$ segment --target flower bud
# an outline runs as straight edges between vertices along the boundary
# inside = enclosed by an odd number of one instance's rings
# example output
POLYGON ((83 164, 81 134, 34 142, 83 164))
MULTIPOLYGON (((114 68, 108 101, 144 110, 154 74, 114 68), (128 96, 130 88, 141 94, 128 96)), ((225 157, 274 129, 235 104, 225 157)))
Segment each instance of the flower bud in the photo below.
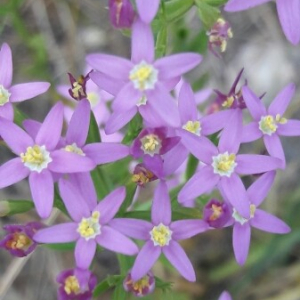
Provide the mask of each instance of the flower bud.
POLYGON ((139 297, 143 297, 153 292, 155 288, 155 279, 153 273, 149 271, 146 275, 139 280, 135 282, 131 279, 131 273, 129 272, 125 278, 123 284, 124 289, 128 292, 131 292, 134 296, 139 297))
POLYGON ((111 20, 112 25, 117 28, 131 28, 132 24, 134 20, 134 15, 135 15, 132 4, 131 4, 130 0, 109 0, 110 22, 111 20))
POLYGON ((26 256, 35 250, 37 243, 33 240, 33 236, 36 232, 38 230, 43 227, 43 224, 38 222, 32 222, 22 225, 7 225, 3 227, 7 234, 0 242, 0 247, 5 249, 9 251, 13 256, 22 257, 26 256))
POLYGON ((60 285, 58 292, 58 300, 73 300, 77 299, 84 300, 88 300, 92 299, 92 294, 97 282, 96 276, 91 272, 87 270, 77 268, 75 269, 70 269, 62 271, 57 277, 56 280, 60 285))
POLYGON ((145 185, 146 184, 159 178, 155 175, 142 164, 138 164, 135 168, 133 173, 132 180, 134 182, 138 185, 144 187, 145 185))
POLYGON ((222 203, 215 199, 211 199, 205 206, 204 208, 203 215, 203 219, 212 227, 216 228, 220 228, 224 226, 229 220, 231 216, 229 206, 224 202, 222 203))

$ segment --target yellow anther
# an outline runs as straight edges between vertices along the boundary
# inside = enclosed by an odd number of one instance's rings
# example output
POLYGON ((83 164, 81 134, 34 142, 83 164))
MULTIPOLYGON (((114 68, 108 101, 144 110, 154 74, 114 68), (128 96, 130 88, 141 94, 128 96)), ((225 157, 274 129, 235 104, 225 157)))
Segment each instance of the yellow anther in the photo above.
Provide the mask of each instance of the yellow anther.
POLYGON ((201 123, 198 121, 189 121, 183 126, 183 130, 184 129, 199 136, 200 136, 201 130, 201 123))
POLYGON ((144 185, 150 181, 154 176, 152 172, 148 171, 144 172, 146 173, 142 172, 137 173, 139 174, 134 174, 132 177, 132 181, 140 185, 144 185))
POLYGON ((159 137, 157 135, 153 134, 149 134, 141 138, 141 144, 142 142, 141 148, 146 154, 155 155, 153 154, 158 154, 161 147, 161 141, 159 137))
POLYGON ((80 293, 80 287, 78 279, 74 276, 68 276, 65 281, 64 290, 68 295, 72 294, 72 293, 77 295, 78 294, 80 293))
MULTIPOLYGON (((264 134, 271 135, 275 132, 276 132, 278 126, 277 125, 281 120, 282 118, 278 114, 275 118, 271 115, 269 115, 261 117, 261 119, 259 123, 259 128, 264 134)), ((285 120, 286 119, 283 119, 283 123, 285 120)))
POLYGON ((227 41, 225 40, 221 40, 220 50, 222 53, 226 51, 227 45, 227 41))
POLYGON ((158 246, 163 246, 168 245, 171 239, 172 231, 166 226, 162 224, 158 224, 160 225, 153 227, 153 228, 150 232, 151 238, 154 243, 155 246, 160 245, 158 246))
POLYGON ((135 282, 134 282, 131 280, 127 281, 126 284, 132 286, 133 290, 139 294, 143 295, 142 294, 144 289, 149 287, 149 278, 147 275, 145 276, 139 280, 135 282))
POLYGON ((236 158, 235 154, 229 154, 231 155, 223 156, 223 159, 219 161, 217 168, 221 171, 226 172, 230 170, 234 164, 235 162, 235 158, 236 158))
POLYGON ((218 24, 221 25, 221 26, 226 24, 226 21, 222 18, 218 18, 217 21, 218 24))
POLYGON ((98 211, 94 211, 91 216, 90 218, 83 218, 79 224, 77 230, 78 233, 87 240, 95 237, 100 234, 100 223, 99 225, 100 214, 98 211))
POLYGON ((227 97, 225 101, 222 103, 222 107, 226 108, 230 108, 234 102, 235 98, 234 96, 229 96, 231 97, 227 97))
POLYGON ((79 148, 76 144, 76 143, 71 144, 73 145, 68 145, 63 149, 68 152, 72 152, 82 156, 86 156, 85 155, 81 148, 79 148))
POLYGON ((255 214, 256 208, 257 207, 253 204, 251 204, 250 207, 250 218, 253 218, 255 214))
POLYGON ((11 94, 1 85, 0 86, 0 106, 2 106, 8 102, 9 100, 9 98, 11 94))
POLYGON ((233 37, 233 33, 231 28, 230 27, 227 31, 227 34, 229 38, 232 38, 233 37))
POLYGON ((80 98, 84 93, 84 91, 82 85, 78 82, 74 82, 73 84, 73 88, 71 89, 73 97, 76 98, 80 98))
POLYGON ((28 147, 26 153, 21 153, 21 159, 23 163, 33 163, 39 165, 40 165, 45 162, 45 158, 40 146, 36 145, 32 146, 34 147, 28 147))
POLYGON ((214 221, 218 219, 222 214, 223 212, 223 208, 220 206, 214 204, 213 203, 211 208, 213 212, 211 216, 209 218, 210 221, 214 221))
POLYGON ((91 105, 93 107, 97 105, 99 101, 99 97, 96 93, 92 92, 88 93, 87 94, 87 98, 91 105))
POLYGON ((275 119, 277 123, 282 124, 283 124, 287 123, 287 119, 280 116, 282 115, 278 114, 277 114, 275 119))
POLYGON ((12 239, 11 239, 6 242, 6 247, 12 249, 26 249, 32 244, 32 240, 26 235, 22 233, 14 233, 12 239))

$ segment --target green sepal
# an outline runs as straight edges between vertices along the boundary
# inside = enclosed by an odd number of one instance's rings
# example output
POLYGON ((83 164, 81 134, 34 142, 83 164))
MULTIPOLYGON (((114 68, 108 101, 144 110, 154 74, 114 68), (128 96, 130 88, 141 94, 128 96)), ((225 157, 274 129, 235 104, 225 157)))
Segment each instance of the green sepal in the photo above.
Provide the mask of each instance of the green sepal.
POLYGON ((203 23, 206 28, 209 29, 211 28, 220 16, 220 10, 217 8, 206 3, 202 0, 196 0, 196 4, 198 8, 198 11, 199 17, 203 23))
POLYGON ((113 186, 112 183, 107 175, 107 173, 103 171, 101 166, 97 166, 95 169, 90 172, 94 185, 96 192, 98 200, 101 200, 106 196, 113 190, 113 186))
POLYGON ((166 54, 167 44, 167 26, 162 25, 162 27, 159 31, 157 36, 155 50, 155 57, 158 58, 162 57, 166 54))
POLYGON ((32 201, 28 200, 4 200, 0 202, 0 216, 9 216, 21 213, 27 212, 34 208, 34 204, 32 201))
POLYGON ((182 17, 194 4, 194 0, 171 0, 173 1, 168 1, 164 3, 165 11, 166 18, 168 22, 171 22, 176 20, 182 17))
POLYGON ((18 108, 14 107, 14 123, 21 127, 23 127, 23 121, 27 119, 29 119, 29 117, 24 113, 20 110, 18 108))
POLYGON ((75 248, 76 243, 75 242, 71 242, 69 243, 53 244, 43 244, 41 245, 52 250, 57 251, 73 251, 75 248))
POLYGON ((186 181, 190 179, 194 174, 197 169, 199 161, 196 157, 191 154, 190 154, 188 159, 187 166, 185 174, 185 179, 186 181))
POLYGON ((137 187, 136 183, 132 182, 130 182, 130 183, 126 185, 126 197, 121 206, 116 216, 117 217, 122 217, 124 213, 125 213, 127 209, 131 204, 133 200, 133 198, 135 194, 137 187))
POLYGON ((170 291, 173 285, 173 283, 172 282, 168 282, 164 281, 158 277, 155 276, 155 287, 162 290, 163 292, 170 291))
POLYGON ((129 123, 127 128, 127 132, 125 136, 122 141, 122 144, 128 145, 132 143, 132 142, 138 135, 143 128, 143 120, 140 114, 136 114, 136 115, 129 123))
POLYGON ((124 289, 123 284, 118 284, 120 285, 117 285, 112 296, 112 300, 126 300, 128 294, 124 289))
POLYGON ((223 5, 227 3, 229 1, 227 0, 201 0, 211 6, 215 6, 218 7, 223 5))
POLYGON ((91 110, 90 117, 90 122, 89 126, 88 135, 86 140, 86 144, 94 143, 98 143, 101 142, 101 139, 98 125, 93 112, 91 110))
POLYGON ((94 290, 93 295, 94 298, 98 297, 111 288, 112 288, 118 285, 124 280, 124 276, 118 275, 114 275, 110 276, 106 276, 108 277, 98 284, 94 290))

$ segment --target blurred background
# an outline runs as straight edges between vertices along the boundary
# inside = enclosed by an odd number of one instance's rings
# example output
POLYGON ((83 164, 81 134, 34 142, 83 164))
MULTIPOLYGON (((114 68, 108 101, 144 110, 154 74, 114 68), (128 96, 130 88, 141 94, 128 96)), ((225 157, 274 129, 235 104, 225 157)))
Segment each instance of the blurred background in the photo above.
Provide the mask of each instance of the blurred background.
MULTIPOLYGON (((197 273, 197 283, 189 283, 180 277, 177 272, 162 263, 156 264, 154 271, 157 276, 174 283, 172 292, 163 293, 158 291, 146 299, 189 300, 216 300, 224 289, 229 290, 235 300, 300 300, 300 161, 299 156, 300 142, 299 138, 282 138, 287 160, 287 167, 285 171, 279 171, 275 184, 262 207, 281 218, 292 227, 292 232, 284 236, 278 236, 253 230, 250 252, 246 265, 240 268, 235 261, 231 243, 232 228, 210 231, 182 243, 192 261, 197 273)), ((67 71, 76 77, 80 75, 85 66, 85 55, 94 52, 103 52, 126 57, 130 56, 130 39, 110 25, 106 0, 0 0, 0 43, 7 42, 13 50, 14 73, 13 84, 31 81, 49 81, 53 85, 46 94, 17 106, 32 118, 42 121, 53 103, 61 99, 54 88, 59 84, 68 83, 67 71)), ((195 9, 190 10, 184 18, 170 25, 168 29, 168 53, 187 51, 197 51, 203 53, 204 59, 200 66, 187 76, 195 89, 211 88, 227 93, 239 71, 245 67, 241 83, 247 79, 248 85, 259 95, 266 93, 264 100, 268 104, 278 92, 289 83, 293 82, 299 87, 300 51, 298 46, 293 46, 285 39, 278 21, 275 4, 272 2, 244 12, 223 14, 224 18, 230 22, 234 36, 228 43, 227 51, 219 59, 206 50, 206 35, 195 9)), ((65 268, 73 267, 73 253, 66 251, 57 252, 40 246, 29 258, 21 259, 12 257, 5 250, 0 250, 0 300, 16 300, 22 298, 28 300, 49 300, 56 299, 56 275, 65 268)), ((108 274, 118 274, 118 263, 114 254, 106 250, 98 254, 92 268, 100 281, 108 274)), ((23 181, 13 186, 0 191, 0 200, 9 199, 31 199, 27 181, 23 181)), ((22 223, 38 219, 35 212, 25 214, 0 218, 0 225, 11 223, 22 223)), ((300 100, 298 88, 295 96, 284 117, 300 119, 300 100)), ((264 149, 261 142, 243 145, 243 151, 259 153, 264 149)), ((13 156, 2 144, 0 162, 4 162, 13 156)), ((49 222, 63 222, 65 217, 54 214, 49 222)), ((111 299, 111 293, 107 292, 101 299, 111 299)), ((150 194, 144 191, 145 197, 150 194)), ((209 100, 214 99, 213 93, 209 100)))

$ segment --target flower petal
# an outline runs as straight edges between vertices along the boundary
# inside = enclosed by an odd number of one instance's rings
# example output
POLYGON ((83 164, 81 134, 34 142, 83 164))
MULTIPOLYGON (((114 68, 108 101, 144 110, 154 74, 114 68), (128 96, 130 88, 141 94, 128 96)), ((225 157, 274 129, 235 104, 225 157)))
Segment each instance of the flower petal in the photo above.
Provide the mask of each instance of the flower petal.
POLYGON ((257 174, 264 173, 270 171, 272 171, 278 168, 281 168, 282 164, 282 162, 280 159, 268 156, 263 155, 247 154, 243 154, 241 155, 237 155, 236 160, 237 165, 235 169, 236 172, 240 174, 247 175, 257 174))
POLYGON ((216 185, 219 180, 219 176, 213 173, 211 166, 206 166, 202 168, 198 171, 198 172, 194 174, 181 190, 178 195, 178 199, 179 203, 183 203, 189 200, 191 200, 209 191, 216 185))
POLYGON ((24 120, 22 125, 28 134, 34 139, 35 139, 38 132, 41 126, 41 123, 37 121, 29 119, 25 120, 24 120))
POLYGON ((63 123, 63 103, 59 102, 54 106, 53 106, 43 122, 39 131, 37 134, 36 139, 36 143, 39 145, 46 145, 47 150, 51 150, 55 148, 61 136, 61 134, 63 123))
POLYGON ((96 165, 95 164, 89 157, 80 155, 75 153, 69 152, 65 150, 56 150, 51 153, 52 162, 49 165, 49 169, 54 172, 59 173, 69 173, 86 172, 90 171, 94 169, 96 165))
MULTIPOLYGON (((269 107, 268 112, 271 115, 276 116, 278 113, 281 117, 284 114, 291 100, 295 93, 295 84, 291 83, 281 90, 279 93, 272 102, 269 107)), ((299 15, 300 13, 300 8, 299 10, 299 15)))
POLYGON ((12 54, 11 50, 8 44, 7 43, 3 43, 3 44, 0 51, 0 84, 4 86, 6 89, 10 87, 12 80, 13 69, 12 54))
MULTIPOLYGON (((132 26, 131 47, 132 52, 131 56, 132 62, 138 64, 143 60, 148 63, 152 63, 154 59, 154 40, 152 31, 150 25, 146 24, 139 19, 137 19, 132 26)), ((140 0, 136 2, 138 8, 148 6, 148 14, 151 9, 155 9, 155 4, 158 7, 160 0, 140 0)), ((141 13, 140 15, 141 19, 142 17, 141 13)))
POLYGON ((9 102, 8 102, 2 106, 0 106, 0 117, 4 118, 10 121, 13 121, 14 117, 14 112, 13 105, 9 102))
POLYGON ((139 112, 143 118, 145 123, 146 123, 145 126, 148 127, 162 127, 166 125, 164 120, 161 116, 157 114, 155 109, 148 103, 149 104, 139 106, 138 108, 139 112))
POLYGON ((194 121, 197 119, 198 113, 197 106, 196 106, 194 94, 190 84, 183 82, 179 93, 178 102, 179 112, 181 120, 181 124, 185 124, 189 121, 194 121))
POLYGON ((300 33, 298 29, 300 28, 300 2, 297 0, 292 0, 288 1, 284 0, 277 0, 276 2, 277 6, 277 10, 281 26, 287 39, 293 44, 296 45, 299 43, 300 37, 300 33))
POLYGON ((135 243, 121 233, 114 229, 108 226, 102 226, 101 229, 101 234, 98 236, 96 238, 97 243, 101 246, 112 251, 123 254, 128 255, 134 255, 138 253, 138 248, 135 243))
POLYGON ((177 242, 172 240, 169 245, 162 248, 162 251, 166 257, 170 262, 186 280, 193 282, 197 281, 196 280, 196 275, 193 267, 191 261, 190 261, 182 247, 177 242))
POLYGON ((53 179, 51 173, 47 170, 43 170, 41 173, 33 172, 29 175, 29 183, 31 191, 32 198, 35 204, 36 209, 38 214, 41 218, 45 218, 49 217, 52 210, 54 198, 54 184, 53 179))
POLYGON ((91 79, 97 86, 113 95, 117 95, 126 83, 125 81, 118 80, 100 72, 94 71, 89 75, 91 79))
POLYGON ((152 21, 156 14, 158 10, 160 2, 160 0, 137 0, 136 2, 139 15, 143 21, 143 22, 148 23, 149 23, 152 21))
POLYGON ((79 192, 78 187, 73 185, 70 181, 64 179, 60 179, 59 182, 59 190, 62 198, 67 210, 74 221, 79 222, 80 222, 83 217, 87 218, 91 216, 91 211, 87 203, 83 197, 83 195, 79 192))
POLYGON ((86 99, 82 99, 79 103, 72 116, 66 133, 66 141, 67 145, 75 143, 79 147, 83 146, 86 140, 89 128, 90 122, 90 113, 91 109, 89 101, 86 99))
POLYGON ((248 218, 250 217, 250 205, 246 190, 242 181, 238 175, 234 173, 230 176, 232 177, 227 177, 225 176, 221 178, 220 183, 222 193, 225 197, 233 206, 243 217, 248 218))
POLYGON ((235 109, 235 110, 232 114, 232 116, 223 130, 220 138, 218 147, 221 154, 222 153, 226 152, 233 153, 237 153, 239 149, 241 137, 242 135, 242 111, 239 109, 235 109))
POLYGON ((247 192, 250 202, 254 204, 255 206, 259 206, 261 204, 268 194, 274 182, 275 177, 276 173, 275 171, 271 171, 266 173, 262 175, 248 188, 247 192))
POLYGON ((284 136, 300 136, 300 121, 298 120, 288 120, 287 123, 279 125, 277 131, 278 134, 284 136))
POLYGON ((224 291, 220 296, 218 300, 232 300, 232 298, 228 292, 226 291, 224 291))
POLYGON ((91 54, 86 57, 86 59, 87 63, 95 69, 109 76, 109 77, 124 81, 130 80, 129 79, 129 75, 130 71, 133 67, 133 66, 132 62, 126 59, 117 56, 105 54, 91 54))
POLYGON ((235 12, 236 11, 246 10, 253 7, 257 6, 270 1, 271 0, 253 0, 249 1, 241 0, 230 0, 225 6, 225 11, 235 12))
POLYGON ((284 222, 275 216, 272 215, 267 212, 264 211, 259 209, 256 209, 254 217, 250 220, 251 226, 252 226, 258 229, 272 233, 283 234, 289 233, 291 230, 289 226, 284 222))
POLYGON ((96 243, 94 239, 91 239, 87 241, 83 238, 79 238, 76 244, 74 255, 75 254, 76 267, 83 269, 88 269, 95 255, 96 251, 96 243))
POLYGON ((240 224, 236 222, 233 228, 233 247, 236 260, 239 265, 244 265, 245 262, 247 258, 250 244, 251 234, 251 228, 249 224, 247 223, 243 225, 240 224))
POLYGON ((256 122, 252 122, 244 126, 243 127, 241 142, 242 143, 246 143, 254 141, 262 137, 263 135, 263 134, 259 129, 258 123, 256 122))
POLYGON ((41 243, 64 243, 76 241, 79 237, 79 235, 77 231, 78 224, 74 223, 63 223, 65 224, 60 224, 49 227, 50 228, 41 229, 35 234, 33 238, 36 242, 41 243))
POLYGON ((169 225, 171 221, 171 206, 170 199, 167 186, 165 182, 164 181, 160 181, 155 190, 154 197, 152 204, 151 214, 152 222, 154 225, 158 225, 161 223, 165 225, 169 225))
POLYGON ((242 91, 243 97, 247 107, 248 108, 250 113, 254 119, 254 120, 259 121, 262 115, 266 115, 266 109, 263 104, 261 99, 256 96, 247 86, 242 87, 242 91))
POLYGON ((184 74, 196 67, 202 60, 202 56, 198 54, 194 53, 179 53, 181 54, 176 54, 158 59, 153 66, 158 69, 159 73, 158 75, 160 80, 167 80, 184 74))
POLYGON ((30 83, 24 83, 15 85, 10 88, 9 91, 11 93, 10 100, 12 102, 20 102, 26 100, 31 99, 37 96, 46 92, 49 88, 50 87, 50 83, 46 82, 32 82, 30 83))
POLYGON ((121 205, 125 199, 126 193, 126 191, 125 187, 119 187, 113 191, 109 194, 102 200, 99 203, 96 207, 95 210, 99 211, 101 216, 100 218, 100 222, 101 224, 105 224, 109 222, 115 215, 118 211, 121 205))
POLYGON ((180 240, 187 239, 205 231, 208 230, 209 226, 207 223, 202 220, 180 220, 178 221, 172 222, 170 228, 171 229, 173 233, 172 235, 172 239, 176 240, 180 240))
POLYGON ((19 157, 12 159, 3 164, 0 168, 0 188, 3 188, 9 186, 22 180, 28 176, 30 172, 28 168, 24 166, 24 165, 19 157))
POLYGON ((112 107, 115 112, 127 110, 129 110, 136 106, 139 100, 142 96, 141 92, 139 90, 135 89, 131 81, 122 88, 114 100, 113 99, 112 107))
POLYGON ((154 246, 153 242, 151 241, 147 241, 140 251, 137 256, 131 271, 131 276, 133 281, 137 281, 143 277, 152 267, 159 257, 161 253, 161 247, 157 246, 154 246))
POLYGON ((283 148, 279 137, 277 134, 273 134, 272 136, 266 135, 264 135, 263 140, 264 138, 264 143, 268 152, 271 155, 269 156, 275 157, 281 159, 282 163, 281 168, 284 169, 286 165, 285 156, 283 148))
POLYGON ((0 119, 0 134, 4 141, 15 154, 19 156, 21 153, 25 153, 27 148, 34 145, 34 142, 32 138, 23 130, 12 122, 8 120, 1 118, 0 119))
POLYGON ((105 130, 106 134, 110 134, 114 133, 123 127, 134 117, 137 112, 137 107, 133 107, 133 108, 127 111, 117 112, 113 112, 112 114, 106 123, 105 130))
POLYGON ((149 232, 152 230, 153 226, 151 223, 143 220, 127 218, 117 218, 110 221, 108 225, 125 235, 135 239, 146 240, 148 240, 150 236, 149 232))
POLYGON ((98 165, 116 161, 126 157, 130 154, 130 150, 128 146, 118 143, 94 143, 85 146, 84 149, 85 154, 90 158, 98 165))

